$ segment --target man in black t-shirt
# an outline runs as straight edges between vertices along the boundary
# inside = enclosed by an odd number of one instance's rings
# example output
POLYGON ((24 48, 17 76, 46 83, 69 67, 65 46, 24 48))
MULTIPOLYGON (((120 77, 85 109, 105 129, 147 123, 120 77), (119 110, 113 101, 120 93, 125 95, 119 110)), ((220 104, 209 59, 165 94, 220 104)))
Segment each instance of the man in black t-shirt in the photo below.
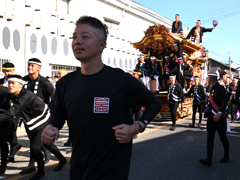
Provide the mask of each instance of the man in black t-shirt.
POLYGON ((129 174, 132 144, 132 138, 140 132, 143 132, 147 124, 154 118, 156 114, 161 108, 161 103, 145 86, 130 74, 126 73, 119 69, 112 68, 103 64, 101 57, 103 51, 106 45, 108 31, 107 26, 97 19, 89 16, 82 16, 76 23, 76 27, 73 36, 72 47, 75 58, 81 62, 81 69, 68 74, 59 80, 56 85, 56 92, 51 110, 50 124, 44 130, 42 136, 42 142, 49 144, 58 139, 59 131, 63 126, 66 118, 72 134, 72 154, 70 168, 70 179, 104 179, 127 180, 129 174), (147 106, 142 116, 134 124, 130 114, 130 109, 138 110, 143 106, 147 106))

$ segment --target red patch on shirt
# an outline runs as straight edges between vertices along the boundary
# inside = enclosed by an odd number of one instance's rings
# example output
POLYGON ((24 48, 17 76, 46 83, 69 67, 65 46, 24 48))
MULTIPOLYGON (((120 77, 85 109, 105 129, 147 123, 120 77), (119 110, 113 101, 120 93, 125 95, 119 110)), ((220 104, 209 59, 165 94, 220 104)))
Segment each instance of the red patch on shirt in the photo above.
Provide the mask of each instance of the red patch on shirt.
POLYGON ((94 113, 109 113, 109 103, 110 99, 109 98, 99 97, 95 97, 94 100, 94 113))

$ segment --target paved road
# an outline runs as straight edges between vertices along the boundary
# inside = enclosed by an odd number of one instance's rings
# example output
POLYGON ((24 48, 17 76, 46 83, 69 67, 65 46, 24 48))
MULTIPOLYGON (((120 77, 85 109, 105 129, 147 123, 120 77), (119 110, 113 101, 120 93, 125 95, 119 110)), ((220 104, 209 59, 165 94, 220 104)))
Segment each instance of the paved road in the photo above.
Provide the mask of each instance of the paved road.
MULTIPOLYGON (((225 164, 219 163, 219 161, 223 156, 223 149, 217 133, 216 132, 215 143, 213 158, 213 164, 211 168, 206 167, 200 164, 198 160, 206 157, 206 121, 203 120, 201 128, 191 128, 187 126, 191 121, 190 117, 178 121, 176 131, 169 131, 170 123, 169 119, 165 119, 164 121, 153 121, 148 127, 145 132, 139 135, 137 139, 134 139, 133 152, 129 180, 163 180, 161 179, 174 180, 190 179, 199 180, 236 180, 240 179, 240 122, 230 123, 232 131, 228 132, 228 136, 230 144, 230 162, 225 164)), ((23 148, 16 157, 17 162, 9 165, 5 176, 1 176, 2 179, 18 179, 25 180, 30 178, 33 174, 23 177, 17 175, 28 162, 29 150, 28 148, 23 148)), ((61 171, 56 173, 52 171, 57 162, 55 157, 52 156, 51 161, 45 171, 46 174, 43 180, 59 180, 68 179, 69 175, 69 161, 67 164, 61 171)), ((66 157, 70 157, 70 153, 67 152, 72 149, 63 146, 63 144, 66 140, 67 136, 67 126, 62 130, 60 140, 56 143, 66 157)), ((24 147, 28 147, 28 141, 25 133, 21 132, 19 138, 20 142, 24 144, 24 147)))

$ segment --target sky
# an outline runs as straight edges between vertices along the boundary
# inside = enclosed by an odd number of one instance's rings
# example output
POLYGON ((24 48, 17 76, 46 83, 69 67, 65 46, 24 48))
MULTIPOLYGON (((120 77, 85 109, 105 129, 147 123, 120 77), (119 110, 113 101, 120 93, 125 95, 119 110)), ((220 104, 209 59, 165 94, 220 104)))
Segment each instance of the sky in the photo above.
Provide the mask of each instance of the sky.
POLYGON ((229 51, 230 53, 230 57, 233 62, 234 66, 240 66, 240 4, 240 0, 203 0, 199 1, 185 0, 184 1, 174 0, 165 1, 161 0, 133 0, 133 1, 146 7, 162 15, 171 20, 175 21, 175 14, 179 14, 181 20, 183 24, 183 30, 188 26, 190 31, 192 27, 196 26, 196 22, 198 19, 201 20, 201 27, 211 28, 213 27, 212 20, 218 20, 218 24, 216 29, 211 32, 204 33, 204 37, 202 45, 208 49, 210 58, 214 59, 223 63, 228 63, 229 57, 229 51))

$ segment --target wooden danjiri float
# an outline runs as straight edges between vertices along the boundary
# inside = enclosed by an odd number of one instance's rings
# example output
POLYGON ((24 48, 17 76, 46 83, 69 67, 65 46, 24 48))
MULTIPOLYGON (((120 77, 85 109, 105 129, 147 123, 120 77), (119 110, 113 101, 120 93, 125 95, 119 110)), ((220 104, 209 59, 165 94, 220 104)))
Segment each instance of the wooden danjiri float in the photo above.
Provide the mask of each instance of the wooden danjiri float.
MULTIPOLYGON (((180 35, 172 33, 163 25, 158 24, 154 23, 154 25, 149 27, 145 32, 145 35, 141 41, 136 43, 131 43, 132 46, 137 49, 142 53, 143 53, 146 59, 151 55, 155 56, 160 63, 163 68, 163 61, 162 54, 170 54, 173 58, 173 54, 172 52, 174 47, 173 44, 179 40, 182 48, 187 60, 191 60, 193 68, 192 71, 194 76, 199 76, 201 81, 202 74, 201 70, 199 66, 200 65, 206 62, 206 58, 200 58, 201 54, 200 50, 202 49, 202 46, 184 38, 184 35, 180 35)), ((187 116, 190 116, 192 112, 192 98, 185 98, 182 109, 180 103, 177 112, 177 119, 187 116)), ((160 119, 167 114, 170 114, 170 111, 167 98, 167 91, 163 92, 160 92, 160 94, 155 96, 162 102, 162 107, 161 111, 157 114, 156 118, 160 119)), ((194 82, 191 82, 191 86, 192 84, 194 82)))

